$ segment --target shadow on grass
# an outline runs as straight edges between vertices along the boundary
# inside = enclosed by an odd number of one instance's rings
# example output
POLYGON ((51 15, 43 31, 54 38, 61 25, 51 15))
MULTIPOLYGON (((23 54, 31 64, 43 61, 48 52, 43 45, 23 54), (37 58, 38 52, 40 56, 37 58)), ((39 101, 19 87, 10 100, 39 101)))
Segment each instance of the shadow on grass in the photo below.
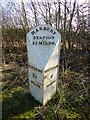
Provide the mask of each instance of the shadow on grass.
POLYGON ((12 70, 8 68, 8 70, 3 70, 3 76, 4 76, 2 80, 5 82, 3 82, 2 93, 3 100, 2 104, 3 108, 2 106, 2 120, 7 120, 11 118, 13 119, 14 118, 34 118, 35 116, 35 107, 38 107, 39 105, 40 104, 36 101, 34 99, 30 94, 29 90, 28 89, 29 86, 27 81, 29 80, 25 79, 27 78, 27 71, 25 71, 25 68, 23 71, 15 70, 17 71, 13 70, 12 70), (26 81, 23 81, 23 79, 26 80, 26 81), (26 83, 27 82, 27 85, 26 83))
POLYGON ((29 118, 34 118, 35 114, 34 109, 35 107, 39 106, 39 103, 36 101, 34 99, 30 94, 29 92, 23 92, 25 91, 21 92, 23 91, 17 91, 19 92, 14 92, 11 97, 9 95, 9 98, 4 100, 3 101, 3 106, 2 111, 3 109, 2 118, 3 120, 7 120, 11 118, 26 118, 24 117, 29 118))

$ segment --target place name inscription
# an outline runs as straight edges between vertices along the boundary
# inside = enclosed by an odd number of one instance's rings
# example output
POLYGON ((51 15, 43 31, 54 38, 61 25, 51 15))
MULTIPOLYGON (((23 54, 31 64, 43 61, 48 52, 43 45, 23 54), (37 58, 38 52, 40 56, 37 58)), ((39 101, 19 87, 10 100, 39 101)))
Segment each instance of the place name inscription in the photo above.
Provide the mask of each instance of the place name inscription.
POLYGON ((35 45, 56 45, 54 41, 51 42, 50 40, 50 42, 46 41, 33 41, 32 44, 35 45))
POLYGON ((31 65, 29 65, 29 68, 33 68, 32 69, 41 73, 42 73, 42 70, 39 69, 31 65))
POLYGON ((52 85, 52 84, 56 82, 55 80, 53 81, 49 84, 46 86, 48 87, 52 85))
POLYGON ((40 88, 44 85, 36 81, 31 80, 31 83, 39 88, 40 88))
POLYGON ((48 27, 39 27, 37 28, 31 32, 32 35, 36 35, 34 34, 40 31, 48 31, 54 35, 57 33, 52 29, 48 27))
POLYGON ((56 38, 54 36, 56 33, 54 30, 48 27, 42 27, 44 26, 40 27, 39 27, 33 30, 31 33, 33 35, 33 39, 32 44, 35 45, 56 45, 54 38, 56 38), (42 34, 36 35, 37 32, 41 32, 40 31, 46 32, 46 31, 50 32, 50 35, 44 36, 46 35, 42 36, 42 34))

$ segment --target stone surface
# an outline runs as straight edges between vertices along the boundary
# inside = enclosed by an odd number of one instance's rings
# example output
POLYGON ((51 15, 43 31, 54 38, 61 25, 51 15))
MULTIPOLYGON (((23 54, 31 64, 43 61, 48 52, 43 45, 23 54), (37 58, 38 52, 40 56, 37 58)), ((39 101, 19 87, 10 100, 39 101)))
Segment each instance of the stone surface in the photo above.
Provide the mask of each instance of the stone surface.
POLYGON ((39 25, 32 29, 27 35, 27 43, 28 57, 29 75, 30 91, 33 97, 38 101, 43 104, 43 105, 47 103, 48 99, 49 101, 55 93, 56 91, 57 78, 58 68, 59 56, 61 37, 59 33, 53 28, 51 26, 45 25, 39 25))

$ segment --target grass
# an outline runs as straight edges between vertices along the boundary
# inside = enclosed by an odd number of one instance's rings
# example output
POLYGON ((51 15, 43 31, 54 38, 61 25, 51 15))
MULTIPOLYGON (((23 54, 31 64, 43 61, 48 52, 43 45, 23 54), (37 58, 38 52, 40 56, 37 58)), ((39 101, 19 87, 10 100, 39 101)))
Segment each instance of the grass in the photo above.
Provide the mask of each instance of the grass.
MULTIPOLYGON (((15 74, 17 73, 13 73, 13 70, 10 74, 10 71, 6 72, 8 71, 4 71, 3 73, 5 77, 4 76, 3 82, 4 80, 3 87, 3 95, 2 93, 3 99, 3 118, 1 119, 6 120, 7 120, 11 118, 28 118, 26 117, 34 118, 35 114, 34 116, 34 107, 38 106, 39 104, 38 102, 34 100, 32 96, 31 96, 29 91, 28 89, 28 85, 24 83, 25 82, 21 80, 23 79, 20 79, 19 73, 15 74)), ((21 74, 21 76, 25 78, 25 71, 23 75, 23 70, 21 74)))
POLYGON ((38 105, 38 102, 35 101, 27 90, 27 89, 23 87, 25 86, 20 87, 22 86, 13 86, 16 88, 11 88, 7 91, 3 93, 3 119, 7 119, 6 120, 10 118, 22 118, 30 116, 28 117, 33 118, 34 118, 34 107, 38 105))
MULTIPOLYGON (((83 81, 84 78, 85 80, 85 76, 81 77, 79 73, 76 73, 69 70, 66 77, 70 80, 66 83, 62 83, 60 80, 56 95, 52 98, 52 100, 48 102, 45 106, 42 106, 36 101, 34 99, 30 94, 29 90, 28 89, 28 83, 26 78, 26 83, 20 78, 24 78, 25 79, 27 75, 27 71, 23 70, 25 71, 19 72, 21 73, 10 71, 12 72, 8 71, 9 72, 4 71, 3 73, 5 77, 2 79, 4 80, 3 87, 3 120, 7 120, 16 118, 18 119, 23 118, 27 119, 28 118, 32 119, 49 120, 60 120, 69 119, 73 120, 73 119, 77 120, 82 119, 89 120, 90 116, 89 117, 90 105, 89 88, 89 84, 87 81, 83 81)), ((61 77, 60 78, 61 80, 61 77)))
MULTIPOLYGON (((69 63, 67 64, 70 64, 72 69, 67 70, 63 76, 63 73, 60 73, 58 84, 57 92, 49 102, 44 106, 42 106, 36 101, 34 99, 30 94, 29 90, 28 77, 27 78, 28 74, 27 67, 26 68, 24 63, 24 65, 19 63, 21 65, 19 66, 15 63, 14 62, 14 66, 9 64, 9 65, 5 66, 5 69, 3 69, 3 80, 2 95, 3 99, 2 120, 8 120, 12 119, 13 120, 14 118, 18 119, 22 118, 27 119, 27 118, 31 119, 42 120, 69 120, 67 119, 74 120, 89 120, 90 118, 90 85, 87 68, 88 68, 87 64, 85 63, 86 59, 83 61, 81 58, 80 60, 74 57, 77 56, 75 52, 74 56, 71 57, 69 63)), ((79 55, 78 53, 78 57, 79 59, 79 55)))

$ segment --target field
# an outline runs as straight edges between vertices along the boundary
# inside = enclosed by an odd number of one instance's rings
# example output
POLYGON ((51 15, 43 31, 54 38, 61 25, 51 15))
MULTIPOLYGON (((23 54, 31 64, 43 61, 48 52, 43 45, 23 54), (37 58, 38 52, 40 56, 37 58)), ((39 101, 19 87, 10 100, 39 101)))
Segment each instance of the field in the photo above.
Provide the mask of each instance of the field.
MULTIPOLYGON (((79 50, 73 50, 72 54, 71 55, 68 59, 68 64, 70 67, 63 73, 60 69, 59 75, 58 86, 56 95, 52 98, 52 100, 48 102, 45 106, 43 106, 36 101, 34 99, 30 94, 29 90, 28 75, 28 70, 26 42, 23 40, 15 40, 15 42, 9 42, 9 44, 3 41, 3 53, 2 76, 3 84, 2 91, 3 103, 2 116, 2 120, 7 120, 16 118, 18 119, 22 118, 27 119, 27 118, 31 119, 42 120, 68 120, 66 119, 74 120, 78 120, 80 119, 85 120, 89 120, 90 118, 90 85, 88 68, 89 60, 89 55, 87 51, 79 50)), ((60 64, 60 68, 62 68, 62 61, 60 64)), ((67 54, 68 56, 68 51, 67 54)))

